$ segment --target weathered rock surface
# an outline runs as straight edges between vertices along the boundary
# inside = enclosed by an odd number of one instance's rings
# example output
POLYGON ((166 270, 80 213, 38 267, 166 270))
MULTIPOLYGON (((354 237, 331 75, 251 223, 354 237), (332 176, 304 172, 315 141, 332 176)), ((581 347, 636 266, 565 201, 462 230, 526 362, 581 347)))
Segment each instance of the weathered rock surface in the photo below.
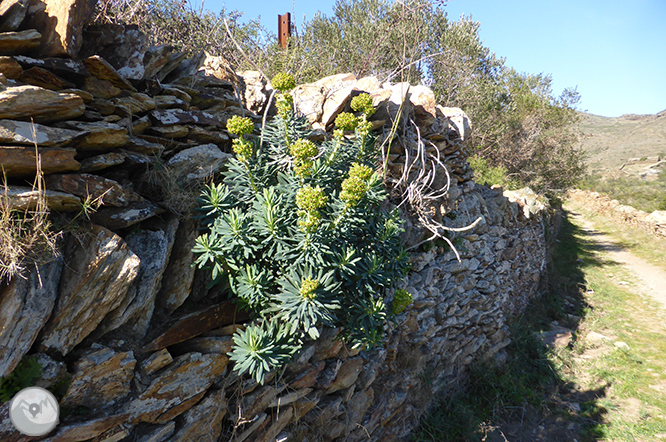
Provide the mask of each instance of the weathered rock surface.
POLYGON ((81 166, 79 170, 82 173, 88 173, 106 169, 107 168, 122 164, 124 163, 126 156, 122 153, 111 152, 111 153, 101 154, 81 160, 81 166))
POLYGON ((6 78, 11 79, 18 79, 23 71, 23 69, 19 63, 12 57, 4 56, 0 56, 0 71, 6 78))
POLYGON ((175 155, 167 162, 167 166, 171 169, 175 180, 187 182, 201 180, 220 171, 228 160, 234 156, 223 152, 214 144, 206 144, 184 150, 175 155))
POLYGON ((153 97, 157 108, 158 109, 175 109, 186 110, 189 106, 188 102, 186 102, 172 95, 160 95, 153 97))
POLYGON ((144 56, 147 44, 146 38, 136 25, 105 24, 105 25, 96 24, 86 28, 84 35, 84 44, 81 49, 80 56, 84 58, 95 55, 99 55, 109 62, 118 72, 121 76, 129 80, 141 80, 144 76, 144 56))
POLYGON ((38 269, 32 268, 27 275, 14 277, 8 285, 0 284, 0 343, 0 379, 8 376, 16 367, 32 345, 51 314, 57 295, 58 284, 63 264, 62 259, 55 259, 51 263, 40 265, 38 269))
POLYGON ((165 126, 174 125, 195 124, 200 125, 221 127, 222 125, 219 119, 215 118, 214 116, 203 111, 198 111, 194 110, 188 111, 180 109, 158 109, 151 112, 150 116, 154 123, 165 126))
POLYGON ((294 411, 293 407, 288 407, 279 414, 275 416, 272 420, 270 425, 267 430, 255 439, 259 442, 270 442, 275 441, 278 435, 286 426, 292 422, 294 415, 294 411))
POLYGON ((83 87, 85 91, 89 92, 91 94, 96 98, 107 99, 113 98, 118 96, 122 93, 122 89, 115 86, 109 81, 100 79, 92 76, 85 79, 83 87))
POLYGON ((221 435, 223 419, 227 412, 225 396, 224 390, 217 390, 209 393, 200 402, 185 413, 182 419, 183 425, 180 429, 170 440, 173 442, 187 442, 191 441, 210 442, 217 442, 221 435))
POLYGON ((90 199, 99 201, 103 206, 127 207, 130 203, 144 200, 137 194, 124 188, 116 181, 91 174, 57 174, 49 175, 45 180, 47 188, 57 190, 75 195, 85 199, 90 199))
POLYGON ((258 115, 263 113, 269 97, 270 92, 267 88, 268 83, 263 77, 260 72, 248 70, 239 73, 239 75, 242 79, 245 86, 244 96, 246 108, 258 115))
MULTIPOLYGON (((3 168, 8 177, 30 177, 35 175, 37 170, 37 156, 34 147, 4 146, 0 146, 0 168, 3 168)), ((74 159, 76 154, 76 150, 71 148, 39 148, 38 153, 41 160, 41 170, 46 175, 59 172, 77 171, 80 167, 80 163, 74 159)))
POLYGON ((356 86, 359 90, 370 94, 381 89, 381 84, 377 77, 373 76, 367 76, 360 79, 356 82, 356 86))
POLYGON ((245 420, 251 420, 262 413, 286 387, 283 385, 279 385, 275 387, 271 385, 265 385, 258 388, 253 392, 238 399, 238 404, 231 409, 240 414, 234 417, 239 417, 245 420))
POLYGON ((323 107, 325 99, 325 89, 321 84, 315 83, 296 86, 292 93, 294 100, 294 104, 297 111, 307 117, 308 120, 311 124, 320 121, 323 111, 323 107))
POLYGON ((28 9, 28 0, 5 0, 0 5, 0 32, 9 32, 18 30, 18 29, 25 17, 28 9))
POLYGON ((109 81, 114 86, 120 89, 132 91, 136 92, 136 89, 124 78, 120 75, 116 69, 103 58, 97 55, 94 55, 83 60, 83 63, 91 74, 99 79, 109 81))
POLYGON ((429 88, 420 85, 410 87, 410 100, 414 106, 414 112, 416 117, 416 121, 419 126, 424 127, 433 124, 437 110, 436 108, 437 102, 434 93, 429 88))
POLYGON ((336 378, 326 391, 327 395, 342 389, 349 388, 357 379, 364 364, 363 359, 359 357, 344 361, 337 372, 336 378))
POLYGON ((82 80, 90 76, 90 72, 85 67, 82 62, 75 60, 59 58, 36 58, 25 56, 15 56, 11 58, 19 63, 25 70, 33 67, 37 67, 45 69, 59 76, 75 82, 82 80))
POLYGON ((102 207, 90 216, 92 221, 109 229, 116 230, 123 229, 165 212, 165 209, 161 208, 149 201, 145 200, 130 202, 126 207, 102 207))
POLYGON ((33 118, 35 122, 49 122, 75 118, 81 116, 85 108, 82 98, 74 94, 60 93, 35 86, 20 86, 10 87, 0 92, 0 119, 10 119, 33 118))
POLYGON ((108 430, 128 420, 128 414, 117 414, 119 415, 106 416, 83 422, 57 427, 57 433, 53 436, 43 440, 46 442, 74 442, 91 440, 108 430))
POLYGON ((196 237, 198 236, 197 228, 198 224, 195 220, 189 219, 185 219, 179 224, 173 249, 162 281, 162 285, 157 299, 169 314, 180 306, 190 294, 196 268, 191 265, 194 260, 194 255, 192 251, 196 237))
POLYGON ((62 146, 82 135, 82 132, 74 130, 51 127, 39 124, 22 121, 16 121, 5 119, 0 121, 0 143, 6 143, 26 145, 32 145, 36 144, 41 147, 54 146, 62 146))
POLYGON ((39 46, 42 35, 33 29, 16 32, 8 32, 0 33, 0 55, 4 55, 25 54, 30 52, 39 46))
POLYGON ((137 361, 134 357, 132 352, 118 352, 110 348, 101 348, 87 353, 74 364, 74 375, 67 391, 59 404, 64 407, 71 407, 82 405, 93 408, 112 406, 116 401, 125 397, 130 391, 130 384, 133 377, 133 371, 137 361))
POLYGON ((212 77, 235 84, 239 84, 239 79, 229 63, 224 57, 216 56, 206 53, 200 70, 204 72, 208 76, 212 77))
POLYGON ((41 192, 31 187, 9 185, 6 192, 0 193, 0 199, 8 198, 7 207, 11 210, 35 210, 40 200, 45 201, 47 208, 52 211, 65 212, 71 212, 80 210, 81 204, 81 199, 74 195, 63 192, 47 190, 41 192))
POLYGON ((217 377, 225 370, 228 360, 226 356, 214 354, 204 355, 197 353, 189 353, 178 358, 161 373, 140 396, 129 403, 126 409, 135 422, 165 423, 194 406, 201 398, 217 377))
POLYGON ((28 84, 37 86, 56 91, 69 88, 74 88, 74 84, 60 77, 45 69, 38 67, 33 67, 23 71, 19 77, 20 81, 28 84))
POLYGON ((151 430, 145 434, 141 435, 141 438, 136 441, 139 442, 164 442, 174 433, 175 429, 175 421, 171 421, 164 425, 159 426, 155 429, 151 430))
POLYGON ((325 127, 332 123, 337 115, 340 113, 351 99, 352 93, 356 88, 356 77, 351 74, 342 74, 346 76, 341 78, 337 75, 330 79, 326 78, 322 83, 326 92, 326 100, 322 109, 321 122, 325 127), (341 87, 339 82, 345 86, 341 87))
POLYGON ((248 313, 239 310, 232 302, 228 301, 219 305, 211 307, 203 311, 189 314, 174 321, 165 332, 144 347, 144 350, 148 352, 155 351, 173 345, 180 343, 214 329, 234 323, 241 322, 248 319, 248 313))
POLYGON ((666 227, 666 211, 654 211, 646 217, 646 222, 651 222, 662 227, 666 227))
POLYGON ((170 364, 173 360, 172 356, 167 349, 162 349, 157 351, 152 354, 140 364, 141 373, 145 375, 150 375, 164 367, 170 364))
POLYGON ((130 249, 138 256, 141 261, 136 279, 128 291, 120 305, 109 313, 98 329, 99 333, 105 333, 123 326, 123 334, 137 340, 143 338, 147 330, 152 317, 155 306, 155 299, 160 286, 161 279, 171 252, 176 230, 174 225, 170 232, 161 230, 155 231, 148 230, 128 235, 125 240, 130 249))
POLYGON ((471 125, 470 121, 468 117, 461 109, 457 108, 450 108, 438 106, 441 111, 452 124, 459 136, 462 140, 468 139, 471 131, 471 125))
POLYGON ((81 149, 96 151, 103 151, 110 150, 123 146, 129 142, 128 130, 114 123, 70 121, 65 123, 60 123, 64 126, 78 131, 83 134, 72 142, 72 146, 81 149))
POLYGON ((188 136, 189 132, 189 128, 187 126, 179 125, 170 125, 168 126, 152 126, 146 129, 146 133, 168 139, 184 138, 188 136))
POLYGON ((172 347, 175 352, 180 352, 184 353, 188 351, 193 351, 206 354, 210 353, 225 354, 225 355, 231 351, 233 347, 233 340, 231 336, 205 336, 193 338, 172 347))
POLYGON ((188 139, 201 143, 206 144, 215 144, 219 146, 228 146, 230 139, 226 132, 219 131, 208 129, 203 128, 196 126, 189 126, 188 139))
POLYGON ((169 75, 177 69, 186 58, 187 54, 183 52, 174 52, 169 55, 167 63, 163 66, 160 69, 154 76, 160 81, 164 81, 169 75))
POLYGON ((38 353, 34 355, 37 361, 42 368, 42 373, 40 378, 35 382, 35 386, 49 389, 48 388, 52 386, 57 382, 67 377, 67 365, 63 362, 57 361, 43 353, 38 353))
POLYGON ((147 155, 158 155, 162 153, 165 149, 163 145, 156 143, 150 142, 141 138, 135 137, 130 137, 128 142, 123 148, 131 151, 147 155))
POLYGON ((148 48, 144 56, 144 78, 149 79, 156 76, 159 71, 169 62, 170 56, 174 49, 174 47, 170 45, 162 45, 148 48))
POLYGON ((58 302, 52 316, 43 333, 40 346, 46 350, 55 350, 64 355, 68 353, 97 327, 107 313, 118 306, 136 276, 140 264, 139 259, 117 235, 99 226, 94 226, 89 235, 85 235, 81 238, 69 238, 65 258, 66 266, 60 281, 58 302))
POLYGON ((94 438, 91 442, 119 442, 125 439, 130 436, 131 432, 131 426, 125 423, 114 427, 104 432, 98 436, 94 438))
POLYGON ((27 26, 35 27, 42 35, 38 56, 48 57, 52 56, 76 58, 82 43, 82 29, 91 19, 96 4, 96 0, 42 0, 31 5, 27 26))
POLYGON ((142 114, 151 110, 155 109, 156 106, 154 100, 148 95, 141 93, 128 93, 112 99, 110 100, 116 107, 116 113, 124 117, 142 114))

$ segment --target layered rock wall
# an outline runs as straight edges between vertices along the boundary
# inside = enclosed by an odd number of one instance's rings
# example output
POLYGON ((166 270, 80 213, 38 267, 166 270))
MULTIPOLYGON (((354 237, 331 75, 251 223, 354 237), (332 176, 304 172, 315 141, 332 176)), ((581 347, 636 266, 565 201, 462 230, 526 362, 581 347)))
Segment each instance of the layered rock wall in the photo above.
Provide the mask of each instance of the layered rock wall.
MULTIPOLYGON (((315 139, 329 138, 334 119, 357 93, 369 92, 378 110, 372 120, 378 144, 387 142, 390 176, 398 194, 414 179, 414 152, 421 152, 423 170, 432 174, 429 191, 449 190, 430 205, 436 221, 456 230, 449 236, 460 256, 443 243, 425 241, 427 230, 411 219, 404 240, 412 249, 413 270, 403 284, 415 301, 388 326, 386 346, 363 351, 349 349, 336 337, 340 330, 326 329, 319 340, 307 344, 282 373, 273 373, 265 386, 235 375, 228 357, 234 332, 249 320, 218 287, 208 288, 209 274, 194 269, 192 249, 198 225, 191 217, 192 198, 201 184, 221 171, 232 154, 225 122, 233 115, 249 115, 259 127, 272 88, 257 72, 234 73, 222 59, 202 55, 189 59, 167 46, 146 48, 142 35, 132 26, 89 27, 81 40, 73 27, 69 43, 44 41, 24 30, 30 43, 4 50, 0 60, 0 163, 7 177, 2 207, 25 211, 43 197, 64 230, 58 257, 38 265, 28 265, 22 275, 0 284, 0 377, 11 377, 24 357, 35 357, 45 370, 36 384, 58 391, 62 411, 60 424, 46 437, 29 439, 14 430, 8 418, 8 402, 0 406, 0 440, 5 441, 147 441, 404 440, 435 396, 457 388, 469 365, 494 358, 501 362, 502 349, 510 342, 508 323, 538 292, 546 267, 546 241, 549 231, 548 208, 531 191, 503 192, 474 184, 464 142, 471 125, 462 110, 439 107, 427 87, 379 83, 376 78, 342 74, 294 89, 296 109, 313 123, 315 139), (32 189, 39 156, 46 190, 32 189), (51 54, 55 47, 75 58, 32 58, 41 54, 51 54)), ((0 25, 15 26, 9 34, 31 22, 0 10, 0 25)), ((17 36, 0 35, 4 42, 17 36)))
POLYGON ((638 228, 648 233, 662 238, 666 238, 666 211, 655 211, 649 214, 645 212, 632 207, 620 204, 617 200, 613 200, 607 196, 596 192, 577 190, 569 191, 569 198, 582 203, 587 207, 595 211, 609 216, 613 219, 617 221, 633 227, 638 228))

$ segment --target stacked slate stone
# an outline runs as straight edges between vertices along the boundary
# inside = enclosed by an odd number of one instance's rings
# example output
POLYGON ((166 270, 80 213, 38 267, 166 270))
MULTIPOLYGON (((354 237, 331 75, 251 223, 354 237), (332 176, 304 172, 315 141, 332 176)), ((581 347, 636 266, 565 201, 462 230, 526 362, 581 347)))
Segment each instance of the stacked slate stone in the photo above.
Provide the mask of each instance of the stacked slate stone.
POLYGON ((643 211, 630 206, 622 205, 617 200, 613 200, 607 196, 596 192, 580 190, 571 190, 568 196, 574 200, 597 212, 605 214, 616 220, 632 227, 639 228, 652 235, 659 237, 666 238, 666 211, 654 211, 649 214, 643 211))
MULTIPOLYGON (((7 179, 4 202, 13 209, 33 208, 40 190, 33 190, 38 154, 46 188, 42 192, 51 211, 76 216, 85 204, 100 204, 79 227, 69 229, 58 245, 61 254, 0 285, 0 377, 10 377, 25 357, 35 357, 44 370, 36 385, 61 390, 61 421, 51 435, 37 439, 20 436, 8 418, 8 403, 0 404, 0 441, 28 440, 113 442, 127 440, 147 442, 209 440, 261 441, 290 440, 309 431, 312 440, 400 440, 408 435, 434 394, 454 388, 469 364, 498 355, 509 341, 507 323, 534 296, 545 264, 545 207, 529 192, 506 194, 474 185, 464 142, 471 125, 462 110, 440 107, 428 88, 339 74, 294 89, 295 107, 310 120, 319 139, 329 138, 336 115, 348 109, 352 97, 362 92, 371 94, 377 113, 371 118, 380 143, 394 135, 388 163, 394 177, 401 176, 408 158, 421 142, 429 155, 438 157, 452 179, 446 209, 455 208, 457 216, 451 227, 462 227, 482 216, 476 229, 460 235, 461 261, 441 246, 413 256, 414 269, 404 284, 415 299, 389 333, 387 346, 369 351, 349 350, 337 336, 341 330, 325 329, 320 339, 305 346, 283 373, 273 374, 266 386, 236 375, 228 359, 233 333, 249 319, 217 288, 208 289, 209 274, 194 269, 192 249, 198 228, 190 213, 177 211, 164 197, 167 187, 188 188, 204 182, 221 170, 231 155, 226 120, 234 115, 251 116, 258 127, 271 95, 270 85, 256 72, 234 73, 223 59, 202 54, 189 59, 169 46, 147 47, 145 38, 135 26, 89 25, 95 0, 1 0, 0 11, 0 162, 7 179)), ((447 172, 436 168, 435 187, 446 184, 447 172)))
MULTIPOLYGON (((41 33, 36 29, 0 34, 0 40, 11 41, 10 36, 29 35, 31 40, 20 40, 23 45, 0 48, 0 79, 3 83, 0 99, 0 160, 10 184, 9 191, 14 209, 34 204, 35 194, 29 186, 36 173, 36 153, 40 155, 42 171, 46 177, 47 203, 52 210, 77 211, 86 199, 101 203, 101 207, 91 216, 94 222, 113 230, 124 229, 163 212, 163 208, 136 192, 141 185, 143 172, 160 158, 176 180, 187 182, 217 173, 228 157, 228 136, 224 129, 227 118, 236 114, 254 115, 243 108, 243 100, 236 93, 241 80, 217 59, 202 57, 189 59, 169 46, 146 48, 144 36, 133 26, 105 25, 88 27, 82 35, 70 35, 70 40, 80 42, 77 49, 62 43, 69 50, 57 52, 45 49, 54 46, 54 42, 45 42, 41 33), (212 63, 218 63, 212 75, 191 76, 203 65, 210 69, 212 63), (36 57, 43 53, 60 57, 36 57)), ((33 16, 29 10, 22 23, 33 23, 33 16)), ((77 22, 73 13, 58 19, 77 22)))
MULTIPOLYGON (((358 79, 353 74, 341 74, 324 78, 310 84, 299 85, 293 92, 296 108, 307 117, 314 128, 324 131, 331 128, 336 116, 343 111, 350 111, 349 103, 353 97, 363 92, 370 94, 377 112, 370 118, 374 128, 379 130, 378 144, 386 144, 384 139, 390 136, 394 137, 389 154, 389 169, 394 177, 401 177, 407 158, 417 152, 416 143, 424 143, 427 155, 437 156, 444 165, 453 179, 462 184, 472 179, 473 173, 467 161, 469 154, 463 141, 471 130, 469 119, 460 109, 443 107, 437 104, 433 91, 424 86, 412 86, 405 82, 393 84, 388 82, 382 84, 375 76, 358 79), (397 129, 392 135, 391 128, 396 121, 397 129)), ((445 171, 439 167, 436 171, 435 183, 446 183, 445 171)))

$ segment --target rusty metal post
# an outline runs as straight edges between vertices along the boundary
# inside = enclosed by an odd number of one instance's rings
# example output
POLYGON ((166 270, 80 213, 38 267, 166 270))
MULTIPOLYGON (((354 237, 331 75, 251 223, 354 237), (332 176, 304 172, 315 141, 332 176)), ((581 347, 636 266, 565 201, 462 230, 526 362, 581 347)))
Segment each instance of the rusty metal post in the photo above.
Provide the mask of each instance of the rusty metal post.
POLYGON ((291 15, 288 11, 285 15, 278 15, 278 30, 279 42, 282 48, 287 49, 288 39, 291 35, 291 15))

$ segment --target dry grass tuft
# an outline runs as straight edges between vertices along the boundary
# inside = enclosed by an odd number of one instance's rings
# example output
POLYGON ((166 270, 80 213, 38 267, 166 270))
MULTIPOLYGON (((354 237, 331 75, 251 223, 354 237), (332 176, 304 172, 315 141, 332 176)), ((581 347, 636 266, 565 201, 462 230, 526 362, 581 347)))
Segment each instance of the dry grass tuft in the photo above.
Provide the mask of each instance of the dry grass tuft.
POLYGON ((49 210, 46 203, 44 181, 41 166, 41 160, 35 144, 37 167, 35 179, 33 183, 33 190, 38 191, 38 197, 34 207, 21 210, 16 210, 12 208, 9 196, 9 188, 4 168, 2 168, 4 192, 0 197, 0 281, 9 281, 25 270, 27 264, 34 263, 38 264, 48 261, 58 254, 56 242, 61 233, 52 232, 49 217, 49 210))
POLYGON ((204 179, 189 182, 176 175, 173 170, 169 167, 159 158, 155 163, 144 175, 142 182, 145 187, 141 190, 151 195, 151 200, 155 201, 182 219, 191 217, 195 209, 199 207, 199 197, 206 184, 212 184, 212 175, 204 179))

